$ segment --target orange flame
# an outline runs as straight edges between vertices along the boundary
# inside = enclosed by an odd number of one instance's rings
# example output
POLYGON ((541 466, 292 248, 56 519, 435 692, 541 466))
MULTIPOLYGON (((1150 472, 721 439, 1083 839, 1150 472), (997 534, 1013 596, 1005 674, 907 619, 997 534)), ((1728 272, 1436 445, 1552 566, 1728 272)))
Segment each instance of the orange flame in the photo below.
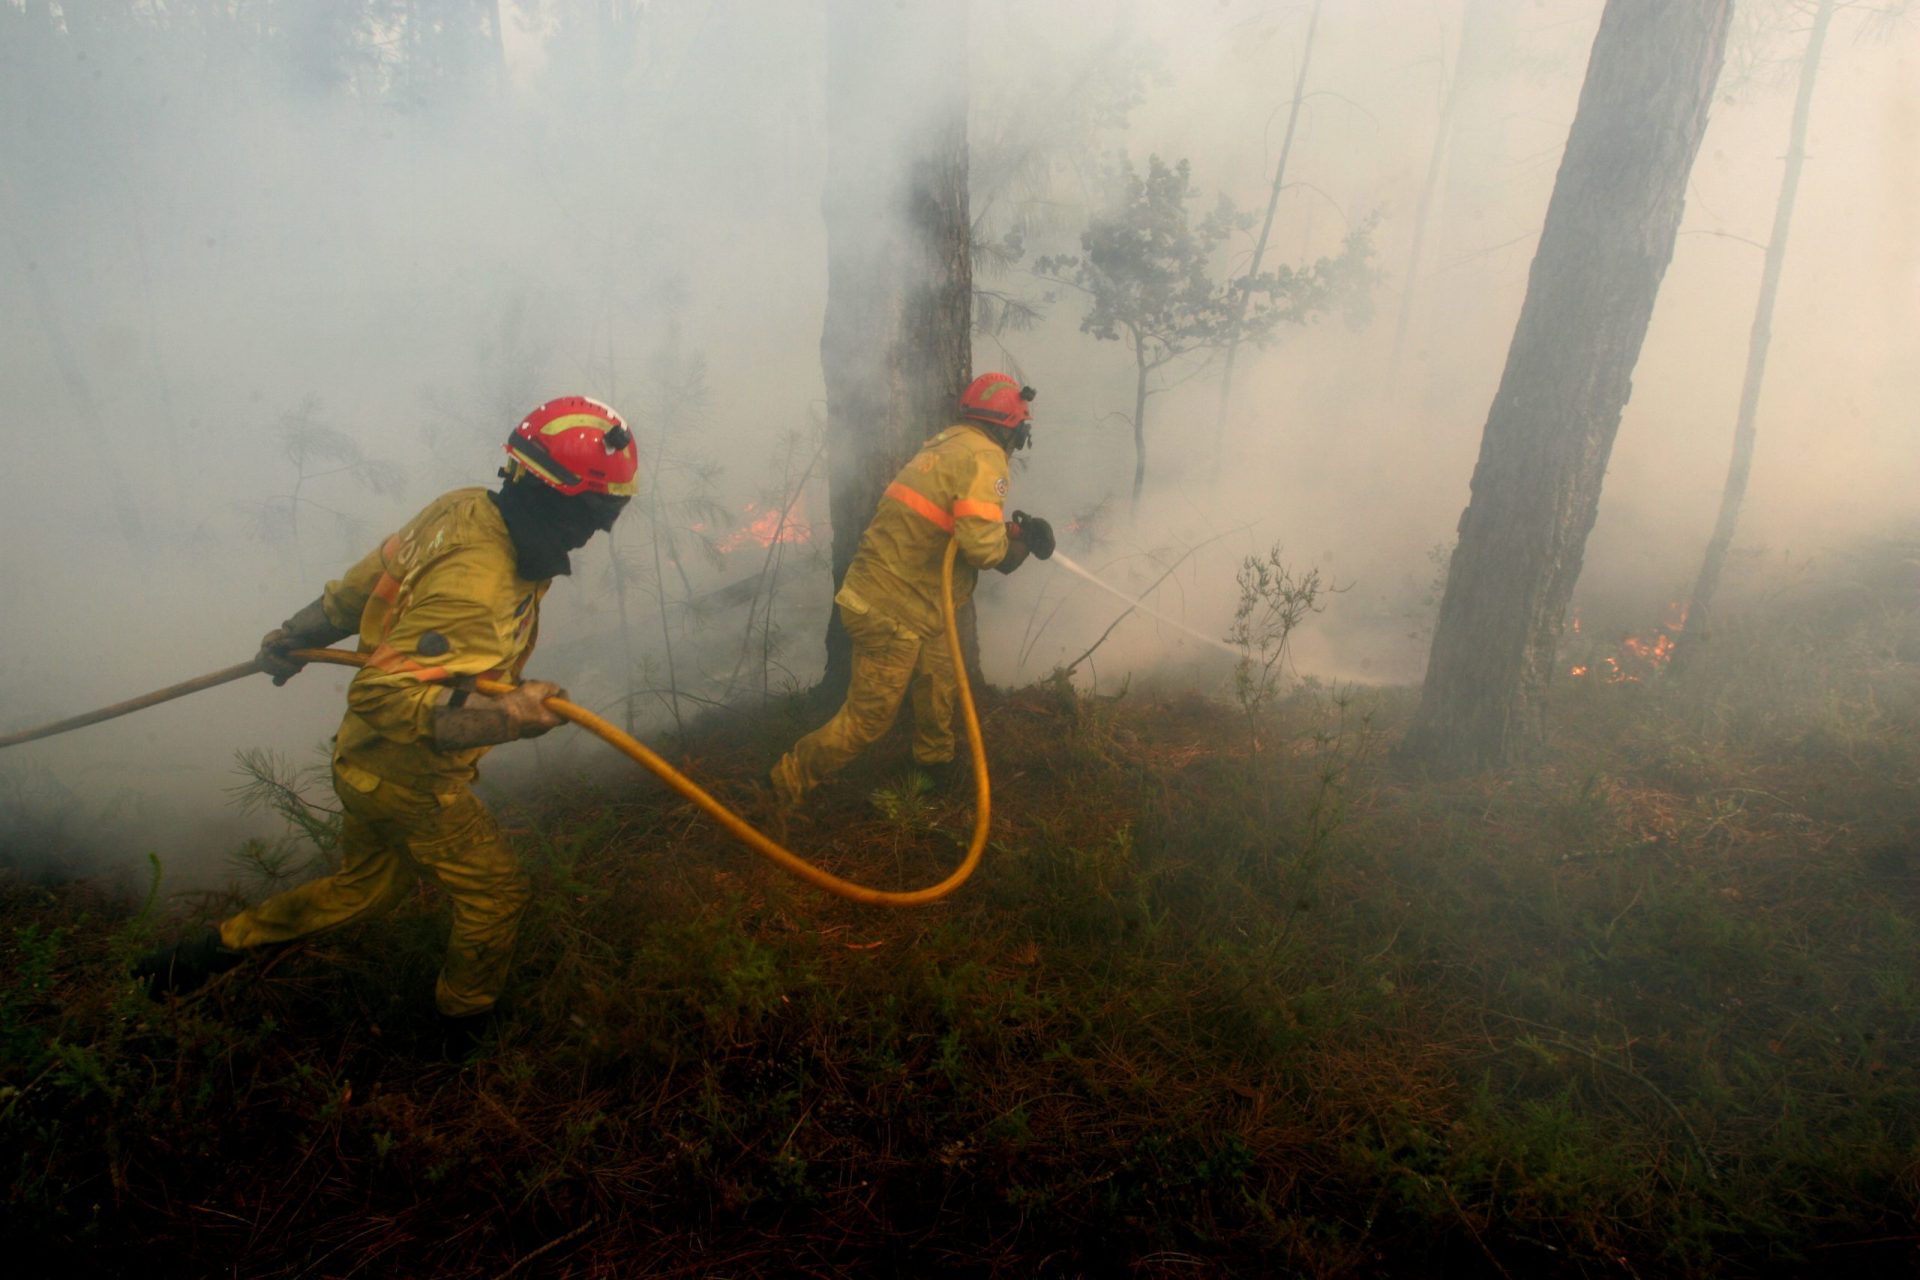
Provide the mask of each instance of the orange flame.
POLYGON ((767 548, 776 543, 802 543, 812 540, 813 527, 802 518, 801 503, 797 501, 783 513, 780 509, 770 507, 755 515, 758 505, 752 502, 745 503, 744 512, 750 518, 745 525, 718 541, 715 546, 722 552, 731 552, 752 544, 767 548))
MULTIPOLYGON (((1650 635, 1628 635, 1621 639, 1622 654, 1630 661, 1624 666, 1619 657, 1609 656, 1602 659, 1606 671, 1595 673, 1592 664, 1577 664, 1570 668, 1569 675, 1583 678, 1592 672, 1608 683, 1640 683, 1646 677, 1662 670, 1669 664, 1677 646, 1676 636, 1684 631, 1688 606, 1674 600, 1669 606, 1666 620, 1650 635)), ((1581 628, 1577 611, 1573 620, 1573 630, 1577 634, 1581 628)))

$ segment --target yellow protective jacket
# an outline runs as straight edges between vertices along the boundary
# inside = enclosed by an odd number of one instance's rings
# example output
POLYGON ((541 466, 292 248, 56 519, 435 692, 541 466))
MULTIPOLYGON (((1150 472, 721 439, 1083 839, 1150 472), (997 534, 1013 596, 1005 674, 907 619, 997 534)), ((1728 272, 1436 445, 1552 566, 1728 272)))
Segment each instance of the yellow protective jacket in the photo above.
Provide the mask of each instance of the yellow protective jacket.
POLYGON ((445 796, 471 783, 486 747, 455 751, 438 751, 431 739, 433 707, 441 687, 458 676, 517 681, 537 639, 539 603, 551 583, 521 579, 505 521, 486 489, 470 488, 445 493, 323 591, 322 605, 334 625, 359 631, 359 651, 369 659, 349 684, 347 711, 334 742, 335 774, 360 790, 371 791, 383 780, 445 796))
POLYGON ((926 638, 942 631, 941 566, 949 536, 960 543, 954 571, 954 603, 956 610, 971 598, 979 570, 998 565, 1009 551, 1002 506, 1008 490, 1008 455, 983 427, 960 421, 930 438, 887 487, 863 536, 835 601, 854 613, 879 612, 926 638))

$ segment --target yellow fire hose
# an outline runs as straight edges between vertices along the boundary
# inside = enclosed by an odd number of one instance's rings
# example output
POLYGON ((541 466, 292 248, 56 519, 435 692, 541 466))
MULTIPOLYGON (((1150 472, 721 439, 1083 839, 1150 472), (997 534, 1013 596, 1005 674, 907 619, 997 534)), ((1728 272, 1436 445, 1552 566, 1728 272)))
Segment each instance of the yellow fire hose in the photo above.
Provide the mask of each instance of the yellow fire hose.
MULTIPOLYGON (((984 852, 990 821, 990 788, 982 735, 960 644, 952 598, 952 576, 957 543, 949 542, 942 565, 944 632, 954 666, 971 754, 977 801, 971 842, 961 864, 941 882, 913 891, 878 890, 834 875, 768 838, 642 743, 586 708, 557 697, 545 700, 545 707, 590 731, 657 776, 716 821, 741 843, 789 872, 835 895, 870 905, 902 907, 924 905, 950 894, 972 875, 984 852)), ((0 748, 73 730, 256 673, 262 669, 250 661, 91 713, 0 738, 0 748)), ((333 649, 301 649, 290 655, 303 661, 362 666, 366 660, 363 654, 333 649)), ((511 691, 511 684, 482 680, 475 685, 479 691, 497 696, 511 691)))

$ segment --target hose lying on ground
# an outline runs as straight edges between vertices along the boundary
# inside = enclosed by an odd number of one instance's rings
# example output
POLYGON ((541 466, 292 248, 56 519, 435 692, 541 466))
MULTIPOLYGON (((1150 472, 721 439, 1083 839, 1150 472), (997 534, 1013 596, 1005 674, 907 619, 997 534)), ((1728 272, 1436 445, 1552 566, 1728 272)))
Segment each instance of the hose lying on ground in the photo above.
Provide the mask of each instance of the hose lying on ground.
MULTIPOLYGON (((944 630, 955 673, 968 737, 976 794, 976 809, 970 846, 959 866, 941 882, 917 890, 895 891, 876 889, 834 875, 770 839, 642 743, 587 708, 558 697, 546 699, 545 707, 591 732, 651 772, 716 821, 739 842, 789 872, 835 895, 865 904, 898 907, 925 905, 952 893, 974 873, 984 851, 990 822, 990 788, 982 735, 959 640, 952 595, 952 579, 957 543, 950 541, 942 565, 944 630)), ((0 738, 0 749, 84 727, 260 672, 259 664, 249 661, 86 714, 0 738)), ((365 663, 365 655, 338 649, 301 649, 290 654, 299 660, 359 667, 365 663)), ((511 692, 511 684, 481 680, 475 686, 481 692, 496 695, 511 692)))

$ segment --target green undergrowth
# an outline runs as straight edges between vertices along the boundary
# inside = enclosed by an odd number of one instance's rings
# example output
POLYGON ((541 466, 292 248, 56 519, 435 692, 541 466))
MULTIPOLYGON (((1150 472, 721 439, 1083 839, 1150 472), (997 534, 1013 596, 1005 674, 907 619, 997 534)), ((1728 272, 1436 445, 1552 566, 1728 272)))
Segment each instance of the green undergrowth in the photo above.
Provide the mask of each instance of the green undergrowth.
MULTIPOLYGON (((759 863, 654 785, 610 782, 501 812, 536 881, 504 1019, 472 1062, 442 1062, 428 998, 445 932, 445 905, 424 889, 387 919, 249 964, 190 999, 152 1006, 118 975, 140 947, 240 899, 178 904, 164 927, 87 885, 0 885, 0 1133, 9 1249, 61 1274, 428 1275, 1592 1275, 1907 1274, 1920 1210, 1920 816, 1920 643, 1913 602, 1825 603, 1817 628, 1765 613, 1731 621, 1685 675, 1559 689, 1549 753, 1534 765, 1472 780, 1427 781, 1392 761, 1411 691, 1296 689, 1250 735, 1241 709, 1191 697, 1094 697, 1059 681, 984 699, 995 795, 992 845, 973 881, 938 906, 889 912, 834 900, 759 863)), ((913 774, 897 734, 822 795, 792 830, 793 843, 843 875, 892 887, 938 880, 965 848, 970 806, 913 774)), ((709 722, 691 741, 694 770, 739 795, 796 731, 797 708, 709 722)))

